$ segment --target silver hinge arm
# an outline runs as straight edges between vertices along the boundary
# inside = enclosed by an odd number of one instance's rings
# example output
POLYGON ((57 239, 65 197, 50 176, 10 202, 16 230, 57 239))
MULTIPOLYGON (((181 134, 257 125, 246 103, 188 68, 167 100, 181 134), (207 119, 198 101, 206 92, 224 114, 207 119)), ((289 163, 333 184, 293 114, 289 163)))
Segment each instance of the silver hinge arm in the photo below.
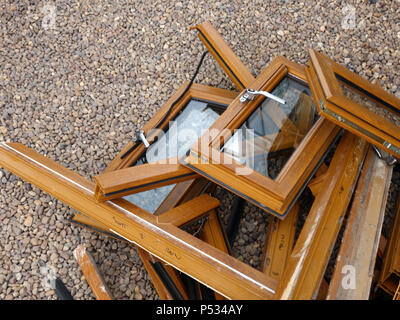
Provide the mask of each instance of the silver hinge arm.
POLYGON ((139 133, 139 137, 144 144, 147 149, 150 145, 145 136, 144 135, 144 131, 141 130, 139 133))
POLYGON ((286 101, 266 91, 259 91, 251 89, 246 89, 243 95, 241 96, 240 101, 242 103, 246 102, 248 100, 252 101, 258 95, 262 95, 275 101, 282 104, 286 104, 286 101))
POLYGON ((372 145, 373 148, 376 153, 380 159, 381 159, 387 163, 387 165, 392 166, 396 164, 397 163, 397 159, 393 156, 389 154, 385 156, 384 156, 379 148, 374 145, 372 145))

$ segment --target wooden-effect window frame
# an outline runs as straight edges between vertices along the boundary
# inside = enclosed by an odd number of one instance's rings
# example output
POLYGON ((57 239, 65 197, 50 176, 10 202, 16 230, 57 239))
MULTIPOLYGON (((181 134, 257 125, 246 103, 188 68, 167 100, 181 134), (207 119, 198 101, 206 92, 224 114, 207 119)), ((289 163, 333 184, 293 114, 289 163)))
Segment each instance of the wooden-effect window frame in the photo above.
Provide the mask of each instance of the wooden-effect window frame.
MULTIPOLYGON (((0 165, 4 167, 81 212, 82 216, 91 220, 83 222, 91 226, 94 222, 99 230, 105 231, 117 238, 137 245, 138 251, 153 280, 158 278, 150 264, 153 259, 163 261, 167 267, 171 265, 230 299, 272 299, 277 285, 277 281, 229 255, 222 241, 222 237, 215 225, 214 213, 210 212, 210 217, 205 223, 204 228, 200 235, 204 242, 185 232, 173 223, 165 223, 157 218, 172 208, 189 200, 204 191, 208 194, 207 179, 201 178, 178 183, 161 204, 153 215, 139 207, 123 199, 109 200, 102 202, 97 202, 94 196, 95 184, 83 177, 42 156, 30 149, 18 144, 12 144, 1 143, 0 148, 0 165), (207 223, 213 223, 214 227, 208 230, 207 223), (208 244, 207 238, 212 238, 214 243, 208 244), (208 276, 213 273, 213 277, 208 276)), ((145 149, 144 145, 140 144, 131 152, 126 152, 136 145, 130 141, 112 162, 106 167, 105 173, 128 167, 135 162, 145 149)), ((168 110, 170 104, 176 99, 172 97, 142 129, 146 133, 156 126, 168 110)), ((159 281, 154 281, 159 293, 163 293, 160 297, 171 298, 159 281)), ((236 75, 241 78, 241 74, 236 75)))
POLYGON ((211 288, 226 297, 233 299, 272 299, 278 283, 273 279, 222 251, 169 223, 160 223, 157 216, 151 214, 123 199, 110 200, 99 203, 94 197, 94 185, 91 181, 24 146, 17 143, 0 143, 0 165, 75 209, 104 226, 111 232, 129 242, 137 245, 163 261, 211 288))
POLYGON ((205 46, 239 90, 241 91, 247 88, 255 79, 252 74, 239 58, 233 51, 218 32, 212 25, 210 22, 206 21, 189 29, 198 31, 198 36, 205 46))
POLYGON ((314 50, 309 49, 310 56, 309 67, 307 70, 307 76, 309 80, 311 90, 315 98, 319 113, 330 120, 349 131, 365 139, 375 145, 386 150, 394 156, 400 159, 400 129, 395 124, 344 95, 339 83, 338 76, 345 82, 357 87, 357 93, 367 98, 372 97, 378 105, 390 112, 396 113, 400 117, 400 99, 395 96, 388 93, 377 84, 373 84, 322 54, 314 50))
MULTIPOLYGON (((241 103, 240 98, 243 92, 232 102, 228 110, 208 130, 219 130, 220 134, 212 138, 210 142, 204 143, 205 139, 200 138, 198 143, 191 147, 190 154, 182 163, 203 176, 251 202, 259 207, 281 219, 285 217, 301 192, 305 187, 322 161, 330 146, 332 146, 340 132, 340 127, 320 116, 291 156, 277 177, 272 179, 254 171, 247 175, 240 175, 235 174, 246 167, 228 156, 222 153, 220 149, 226 137, 227 131, 231 133, 243 123, 260 104, 264 97, 258 96, 252 101, 241 103)), ((277 57, 262 72, 251 85, 251 89, 258 90, 271 91, 288 74, 304 83, 308 84, 304 66, 292 62, 282 57, 277 57)))
MULTIPOLYGON (((199 177, 196 173, 180 164, 179 159, 175 158, 166 159, 163 163, 156 163, 144 164, 130 167, 142 154, 146 152, 146 148, 142 142, 129 154, 125 157, 122 157, 132 145, 130 142, 123 150, 113 161, 109 166, 105 172, 94 177, 96 184, 96 198, 100 201, 115 199, 128 195, 188 180, 192 180, 199 177)), ((208 102, 228 107, 237 95, 237 92, 221 89, 199 84, 193 84, 176 104, 170 109, 173 103, 184 93, 189 83, 184 83, 166 103, 142 129, 150 145, 157 136, 151 133, 154 128, 165 129, 168 125, 170 120, 174 119, 187 105, 193 99, 208 102), (159 123, 164 120, 162 124, 159 123)))
MULTIPOLYGON (((238 92, 212 87, 205 85, 193 83, 192 85, 186 94, 172 109, 161 125, 160 123, 166 115, 174 102, 183 94, 189 83, 190 82, 184 82, 179 88, 141 129, 149 143, 151 144, 155 136, 147 136, 154 128, 165 129, 169 123, 180 111, 188 103, 191 98, 204 100, 229 106, 232 101, 238 94, 238 92)), ((137 161, 137 160, 146 150, 145 144, 141 143, 133 150, 127 154, 127 151, 134 146, 134 142, 130 141, 110 163, 104 172, 112 171, 123 168, 127 168, 137 161)))
POLYGON ((400 282, 400 196, 398 199, 396 213, 395 218, 389 240, 388 244, 386 246, 383 262, 378 284, 380 288, 392 295, 395 295, 397 289, 400 282))

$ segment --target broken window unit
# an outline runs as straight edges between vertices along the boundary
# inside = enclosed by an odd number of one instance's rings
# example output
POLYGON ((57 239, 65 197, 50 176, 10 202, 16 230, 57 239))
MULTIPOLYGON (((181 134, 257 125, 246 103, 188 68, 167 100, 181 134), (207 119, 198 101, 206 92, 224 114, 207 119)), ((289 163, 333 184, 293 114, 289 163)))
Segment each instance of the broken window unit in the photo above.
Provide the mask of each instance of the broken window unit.
MULTIPOLYGON (((371 273, 377 253, 388 193, 394 163, 386 151, 399 156, 399 100, 320 54, 311 50, 311 66, 305 67, 278 56, 255 78, 210 23, 206 22, 193 27, 199 32, 199 38, 241 92, 234 92, 193 83, 194 79, 180 87, 138 133, 136 141, 130 141, 93 182, 19 143, 0 142, 0 165, 75 209, 73 222, 135 247, 161 299, 306 299, 369 298, 374 277, 378 286, 398 299, 400 270, 399 248, 400 211, 399 207, 379 275, 371 273), (366 280, 352 292, 342 287, 343 265, 357 265, 358 278, 366 280), (231 206, 231 215, 220 215, 218 209, 222 203, 217 184, 237 195, 231 206), (260 248, 259 267, 237 255, 237 245, 246 251, 260 248), (246 214, 245 199, 272 215, 248 221, 252 213, 246 214), (250 245, 245 247, 235 240, 236 230, 248 238, 250 245), (332 277, 327 277, 330 262, 336 262, 332 277), (304 195, 311 203, 303 205, 304 195), (342 224, 345 234, 339 236, 342 224), (340 245, 337 257, 334 247, 340 245), (368 141, 378 146, 372 149, 368 141)), ((90 257, 82 255, 78 261, 97 299, 110 299, 112 294, 101 291, 105 284, 100 277, 93 262, 84 270, 84 264, 90 257)), ((75 252, 85 253, 83 245, 75 252)))
POLYGON ((96 196, 100 201, 119 198, 125 196, 127 200, 143 206, 150 212, 154 212, 178 182, 196 179, 197 174, 181 165, 178 159, 185 156, 190 147, 218 118, 226 109, 237 93, 230 91, 194 84, 170 112, 171 105, 167 102, 168 108, 162 108, 162 112, 156 114, 153 118, 165 118, 169 111, 173 116, 169 122, 163 121, 163 127, 154 129, 147 125, 142 131, 146 133, 145 140, 138 147, 130 152, 135 155, 133 163, 126 163, 127 167, 105 172, 95 177, 97 185, 96 196))
POLYGON ((398 129, 400 125, 400 99, 384 90, 377 84, 373 84, 322 54, 314 50, 309 50, 311 58, 307 70, 310 86, 316 101, 319 113, 330 120, 349 131, 364 138, 371 143, 386 150, 394 156, 400 158, 400 130, 398 129))
POLYGON ((190 155, 182 163, 189 168, 251 202, 279 218, 284 218, 326 154, 339 132, 339 128, 329 121, 317 115, 315 105, 309 89, 304 67, 279 56, 269 65, 251 85, 252 90, 268 92, 273 97, 265 97, 266 93, 249 95, 249 90, 245 90, 233 102, 230 107, 206 133, 191 149, 190 155), (212 137, 213 130, 220 132, 212 137))

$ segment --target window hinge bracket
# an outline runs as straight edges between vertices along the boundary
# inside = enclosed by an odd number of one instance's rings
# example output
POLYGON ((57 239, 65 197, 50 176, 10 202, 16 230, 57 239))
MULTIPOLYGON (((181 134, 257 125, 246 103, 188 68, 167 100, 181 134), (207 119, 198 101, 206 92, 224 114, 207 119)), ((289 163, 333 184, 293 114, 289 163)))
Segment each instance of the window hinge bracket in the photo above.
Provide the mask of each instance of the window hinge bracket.
POLYGON ((286 101, 266 91, 259 91, 251 89, 246 89, 243 95, 241 96, 240 101, 242 103, 243 103, 249 100, 252 101, 258 95, 262 95, 275 101, 282 104, 286 104, 286 101))

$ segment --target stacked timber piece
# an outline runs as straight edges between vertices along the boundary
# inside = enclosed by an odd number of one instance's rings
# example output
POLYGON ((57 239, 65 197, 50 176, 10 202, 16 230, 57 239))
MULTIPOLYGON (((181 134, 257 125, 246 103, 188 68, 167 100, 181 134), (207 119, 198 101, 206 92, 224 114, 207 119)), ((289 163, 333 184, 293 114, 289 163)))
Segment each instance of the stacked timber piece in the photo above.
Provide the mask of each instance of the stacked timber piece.
MULTIPOLYGON (((161 300, 205 299, 328 299, 332 300, 388 298, 400 299, 400 206, 396 213, 390 237, 382 236, 382 229, 393 169, 400 155, 400 100, 377 85, 369 82, 315 50, 309 50, 310 60, 305 67, 283 57, 275 57, 258 76, 254 77, 209 22, 193 27, 208 51, 231 79, 238 90, 230 91, 193 82, 202 61, 191 81, 182 85, 137 134, 136 140, 127 144, 102 173, 89 180, 18 143, 1 143, 0 148, 0 165, 78 211, 71 222, 135 246, 161 300), (268 218, 260 265, 257 269, 235 257, 232 247, 245 201, 261 209, 268 218), (215 195, 217 187, 234 194, 236 198, 227 226, 218 213, 220 202, 215 195), (312 204, 306 213, 300 201, 305 192, 309 192, 312 204), (333 267, 328 277, 328 265, 333 267)), ((74 251, 74 255, 96 298, 110 301, 113 297, 89 252, 83 244, 74 251)))

